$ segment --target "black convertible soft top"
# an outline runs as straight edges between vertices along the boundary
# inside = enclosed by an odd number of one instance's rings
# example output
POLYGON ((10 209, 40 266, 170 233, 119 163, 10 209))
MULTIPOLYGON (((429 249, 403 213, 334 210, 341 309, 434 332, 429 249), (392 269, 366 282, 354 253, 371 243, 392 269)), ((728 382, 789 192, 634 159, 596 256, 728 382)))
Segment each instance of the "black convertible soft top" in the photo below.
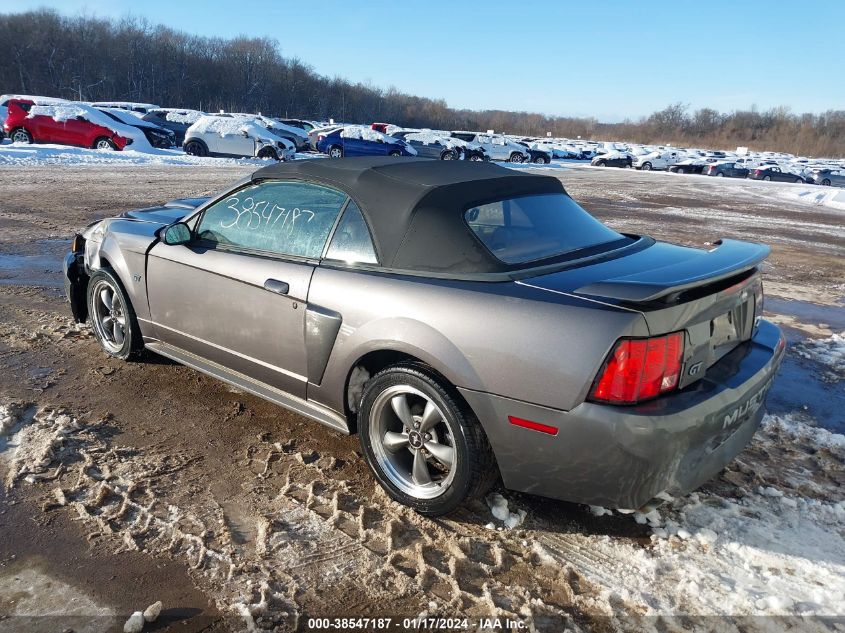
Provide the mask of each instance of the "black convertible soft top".
POLYGON ((344 191, 359 205, 370 227, 381 266, 396 270, 423 271, 453 274, 500 273, 518 268, 499 261, 478 240, 464 220, 464 210, 478 205, 515 196, 548 193, 565 193, 562 183, 555 177, 533 175, 487 163, 391 157, 361 157, 357 158, 303 160, 276 164, 257 170, 252 176, 253 181, 269 179, 298 179, 323 183, 344 191))

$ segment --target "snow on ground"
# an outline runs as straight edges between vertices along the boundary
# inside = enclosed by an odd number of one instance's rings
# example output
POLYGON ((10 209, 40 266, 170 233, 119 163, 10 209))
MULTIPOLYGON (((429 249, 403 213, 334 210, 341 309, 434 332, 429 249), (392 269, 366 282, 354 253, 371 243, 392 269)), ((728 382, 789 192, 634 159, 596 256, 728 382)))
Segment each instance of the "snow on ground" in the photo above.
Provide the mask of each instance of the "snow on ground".
POLYGON ((777 192, 778 197, 791 201, 805 204, 818 205, 841 210, 845 210, 845 189, 840 189, 817 186, 798 186, 787 188, 779 188, 777 192))
MULTIPOLYGON (((724 615, 836 616, 845 613, 845 504, 838 483, 815 481, 810 494, 802 494, 789 486, 759 485, 749 489, 738 488, 736 497, 703 490, 672 502, 646 515, 634 515, 634 521, 652 526, 652 545, 644 547, 625 540, 599 536, 587 537, 587 547, 596 555, 614 561, 614 570, 605 576, 614 580, 603 588, 602 598, 610 605, 622 603, 647 616, 724 615)), ((796 416, 767 416, 751 447, 773 448, 785 442, 804 446, 807 453, 822 456, 833 469, 840 468, 845 456, 845 437, 802 423, 796 416)))
POLYGON ((822 377, 825 382, 837 383, 845 378, 845 331, 823 339, 808 339, 793 347, 793 351, 800 356, 825 365, 826 370, 822 377))
MULTIPOLYGON (((98 150, 51 144, 15 144, 5 143, 0 146, 0 166, 31 166, 49 164, 98 165, 107 164, 139 164, 186 166, 219 166, 229 164, 252 164, 263 167, 269 161, 261 159, 244 159, 190 156, 179 150, 154 149, 144 152, 129 150, 120 151, 98 150)), ((296 159, 313 158, 318 156, 311 154, 297 154, 296 159)))

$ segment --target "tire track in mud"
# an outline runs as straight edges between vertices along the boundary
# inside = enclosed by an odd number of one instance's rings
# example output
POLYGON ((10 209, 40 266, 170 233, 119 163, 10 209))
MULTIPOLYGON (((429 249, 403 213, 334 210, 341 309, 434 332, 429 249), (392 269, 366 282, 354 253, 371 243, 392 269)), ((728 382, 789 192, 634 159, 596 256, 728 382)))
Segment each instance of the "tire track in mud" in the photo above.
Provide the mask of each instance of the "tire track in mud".
MULTIPOLYGON (((334 477, 335 458, 297 449, 295 443, 248 447, 247 464, 259 486, 270 484, 277 494, 256 508, 254 537, 238 542, 223 507, 207 493, 194 491, 190 505, 158 496, 163 488, 190 468, 194 457, 179 451, 163 454, 110 445, 108 417, 86 425, 60 409, 42 408, 18 434, 19 447, 27 447, 17 461, 10 485, 20 485, 21 481, 43 485, 44 511, 66 506, 92 530, 88 539, 185 561, 198 585, 210 595, 223 611, 239 613, 247 630, 274 628, 295 629, 316 599, 315 590, 322 583, 341 586, 351 574, 359 585, 348 598, 360 600, 362 590, 377 604, 389 597, 414 596, 418 599, 403 601, 433 613, 520 618, 545 630, 557 623, 571 625, 578 597, 572 589, 574 570, 568 565, 483 527, 470 509, 452 518, 435 520, 421 517, 378 492, 371 501, 351 490, 347 481, 334 477)), ((345 605, 334 603, 340 613, 345 605)))

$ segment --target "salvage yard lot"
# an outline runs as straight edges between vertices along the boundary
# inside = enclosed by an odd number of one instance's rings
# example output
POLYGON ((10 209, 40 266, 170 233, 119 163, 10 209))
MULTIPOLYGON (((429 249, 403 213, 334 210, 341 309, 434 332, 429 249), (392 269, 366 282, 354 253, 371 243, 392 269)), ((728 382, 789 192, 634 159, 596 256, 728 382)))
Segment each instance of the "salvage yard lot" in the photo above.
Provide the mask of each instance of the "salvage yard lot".
POLYGON ((509 615, 532 620, 539 631, 634 626, 674 626, 677 614, 750 616, 737 624, 754 631, 775 621, 752 616, 817 617, 809 623, 822 629, 845 610, 845 504, 845 393, 845 310, 845 209, 803 202, 799 185, 579 167, 564 163, 540 172, 559 176, 575 199, 615 229, 696 246, 724 237, 766 242, 774 248, 765 272, 768 311, 786 330, 790 351, 769 397, 770 413, 755 441, 721 476, 693 495, 644 516, 630 516, 503 492, 512 510, 527 511, 523 525, 506 531, 482 501, 442 520, 425 519, 389 500, 374 483, 361 458, 358 442, 160 357, 128 365, 102 355, 87 328, 73 325, 61 292, 60 260, 73 233, 93 220, 121 210, 218 190, 256 168, 240 163, 74 165, 62 158, 55 164, 0 166, 0 424, 0 478, 5 483, 0 510, 0 615, 44 613, 44 582, 77 607, 76 615, 100 615, 83 626, 58 605, 55 630, 108 630, 157 600, 163 600, 165 621, 186 620, 180 631, 303 625, 309 616, 509 615))

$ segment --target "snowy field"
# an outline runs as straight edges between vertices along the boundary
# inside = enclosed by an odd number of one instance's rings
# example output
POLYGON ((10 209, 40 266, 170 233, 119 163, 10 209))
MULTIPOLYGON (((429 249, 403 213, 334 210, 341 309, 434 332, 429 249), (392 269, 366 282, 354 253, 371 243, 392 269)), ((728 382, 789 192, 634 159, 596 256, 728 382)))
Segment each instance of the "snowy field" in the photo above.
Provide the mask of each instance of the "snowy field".
POLYGON ((19 149, 5 144, 0 150, 0 474, 3 482, 0 553, 0 605, 13 604, 18 615, 44 613, 48 604, 78 631, 119 630, 130 613, 156 603, 198 610, 203 617, 183 617, 177 631, 284 629, 314 613, 509 616, 531 623, 536 631, 845 631, 845 213, 838 190, 809 186, 591 167, 572 162, 520 167, 559 176, 575 199, 615 228, 698 245, 723 236, 763 241, 774 247, 765 272, 768 317, 784 327, 789 343, 783 369, 769 394, 769 414, 749 447, 719 476, 694 493, 643 515, 576 506, 501 490, 444 520, 422 518, 385 498, 361 463, 356 438, 345 438, 183 367, 164 363, 120 363, 100 355, 87 329, 72 325, 59 289, 60 258, 73 231, 110 211, 216 190, 265 162, 200 158, 165 153, 150 155, 25 146, 35 153, 8 160, 19 149), (67 572, 91 560, 90 581, 67 572), (71 618, 86 614, 100 617, 87 629, 71 618), (58 594, 75 607, 62 613, 58 594))

